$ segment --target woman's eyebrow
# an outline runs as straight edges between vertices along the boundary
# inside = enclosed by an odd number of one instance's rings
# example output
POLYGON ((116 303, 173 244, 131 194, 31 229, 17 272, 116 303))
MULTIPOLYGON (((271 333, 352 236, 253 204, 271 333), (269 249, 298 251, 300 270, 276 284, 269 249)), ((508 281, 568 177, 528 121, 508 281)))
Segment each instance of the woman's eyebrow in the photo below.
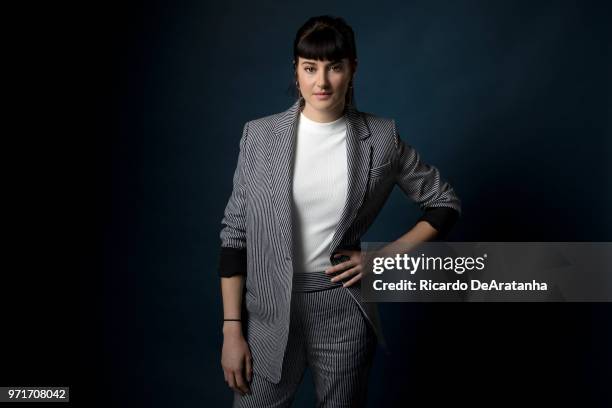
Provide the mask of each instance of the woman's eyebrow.
MULTIPOLYGON (((341 59, 339 60, 332 61, 324 65, 327 66, 334 65, 343 61, 341 59)), ((303 60, 302 65, 307 64, 312 65, 316 65, 316 62, 314 61, 304 61, 303 60)))

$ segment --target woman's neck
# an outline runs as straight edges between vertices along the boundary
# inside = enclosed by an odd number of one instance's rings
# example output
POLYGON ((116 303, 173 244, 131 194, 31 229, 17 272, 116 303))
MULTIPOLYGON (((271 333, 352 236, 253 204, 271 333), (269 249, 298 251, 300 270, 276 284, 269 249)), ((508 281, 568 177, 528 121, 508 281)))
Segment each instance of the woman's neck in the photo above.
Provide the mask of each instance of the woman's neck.
POLYGON ((302 109, 302 112, 307 118, 317 122, 325 123, 334 121, 341 117, 344 113, 345 103, 337 107, 332 110, 327 110, 323 111, 314 109, 306 102, 302 109))

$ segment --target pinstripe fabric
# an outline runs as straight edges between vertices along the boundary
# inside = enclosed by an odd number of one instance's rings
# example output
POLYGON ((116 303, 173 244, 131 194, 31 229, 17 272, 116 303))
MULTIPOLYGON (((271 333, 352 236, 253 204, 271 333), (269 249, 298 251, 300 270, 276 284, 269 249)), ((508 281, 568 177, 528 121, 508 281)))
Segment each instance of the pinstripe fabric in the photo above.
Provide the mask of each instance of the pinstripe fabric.
MULTIPOLYGON (((315 385, 317 403, 317 407, 360 407, 365 405, 368 378, 375 352, 376 336, 349 293, 341 288, 333 288, 326 290, 294 293, 291 302, 291 316, 288 343, 280 381, 277 385, 258 373, 256 362, 253 366, 254 374, 250 385, 251 393, 243 396, 236 392, 234 396, 234 407, 287 407, 291 405, 306 368, 310 367, 315 385)), ((247 331, 247 339, 248 343, 257 334, 247 331)))
POLYGON ((340 287, 346 279, 335 282, 331 282, 331 278, 340 274, 342 272, 338 272, 334 274, 326 275, 324 271, 316 271, 318 272, 296 273, 293 274, 292 292, 305 292, 322 290, 340 287))
MULTIPOLYGON (((285 348, 288 341, 293 268, 292 251, 292 163, 301 101, 296 101, 289 109, 283 112, 246 122, 240 142, 240 151, 233 181, 233 190, 225 209, 220 236, 222 247, 247 251, 246 302, 252 333, 249 343, 258 374, 275 383, 280 381, 285 348)), ((450 185, 441 179, 438 169, 423 163, 414 149, 400 139, 394 120, 357 111, 353 105, 347 105, 345 111, 347 128, 346 143, 347 148, 348 188, 346 201, 330 247, 329 260, 339 248, 355 248, 382 208, 395 184, 422 209, 440 207, 448 207, 460 212, 460 201, 450 185)), ((344 288, 361 309, 382 343, 383 339, 376 304, 363 302, 359 284, 344 288)))

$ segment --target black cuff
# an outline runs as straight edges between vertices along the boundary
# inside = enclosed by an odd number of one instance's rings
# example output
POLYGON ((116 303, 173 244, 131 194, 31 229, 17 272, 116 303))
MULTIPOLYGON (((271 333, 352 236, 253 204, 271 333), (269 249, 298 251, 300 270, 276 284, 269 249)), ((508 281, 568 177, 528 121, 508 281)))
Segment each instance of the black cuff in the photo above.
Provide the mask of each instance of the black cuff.
POLYGON ((237 275, 241 275, 246 276, 247 272, 247 253, 246 249, 240 249, 228 247, 221 247, 219 262, 218 273, 219 277, 229 277, 237 275))
POLYGON ((424 214, 416 221, 426 221, 439 232, 435 238, 437 240, 445 238, 456 222, 459 217, 459 212, 453 208, 447 207, 431 207, 426 209, 424 214))

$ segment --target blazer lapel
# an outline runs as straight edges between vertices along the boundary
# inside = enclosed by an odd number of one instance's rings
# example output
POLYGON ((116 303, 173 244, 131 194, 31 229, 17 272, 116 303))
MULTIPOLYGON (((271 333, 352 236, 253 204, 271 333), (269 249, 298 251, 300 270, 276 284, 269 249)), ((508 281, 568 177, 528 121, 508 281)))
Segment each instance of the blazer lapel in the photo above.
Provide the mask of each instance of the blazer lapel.
POLYGON ((293 201, 292 196, 293 156, 294 156, 297 127, 300 110, 300 100, 297 100, 289 109, 282 113, 274 128, 274 132, 275 136, 272 140, 270 162, 272 199, 278 222, 287 254, 291 254, 293 249, 292 214, 293 201))
POLYGON ((334 234, 330 247, 330 259, 341 243, 345 233, 353 222, 359 209, 362 205, 367 185, 372 153, 372 149, 370 143, 366 140, 370 135, 370 131, 361 115, 352 104, 348 104, 345 111, 347 128, 346 142, 347 151, 348 190, 346 200, 341 217, 334 234))
MULTIPOLYGON (((293 163, 298 120, 301 110, 300 99, 287 110, 281 114, 274 128, 275 136, 271 143, 271 152, 270 161, 272 200, 287 253, 292 253, 293 238, 292 223, 293 202, 292 191, 293 163)), ((369 129, 362 117, 352 104, 347 104, 345 110, 347 133, 346 137, 347 155, 348 189, 346 199, 340 220, 333 236, 330 251, 330 257, 336 250, 348 228, 352 223, 363 201, 367 184, 372 152, 370 144, 366 140, 370 135, 369 129)))

